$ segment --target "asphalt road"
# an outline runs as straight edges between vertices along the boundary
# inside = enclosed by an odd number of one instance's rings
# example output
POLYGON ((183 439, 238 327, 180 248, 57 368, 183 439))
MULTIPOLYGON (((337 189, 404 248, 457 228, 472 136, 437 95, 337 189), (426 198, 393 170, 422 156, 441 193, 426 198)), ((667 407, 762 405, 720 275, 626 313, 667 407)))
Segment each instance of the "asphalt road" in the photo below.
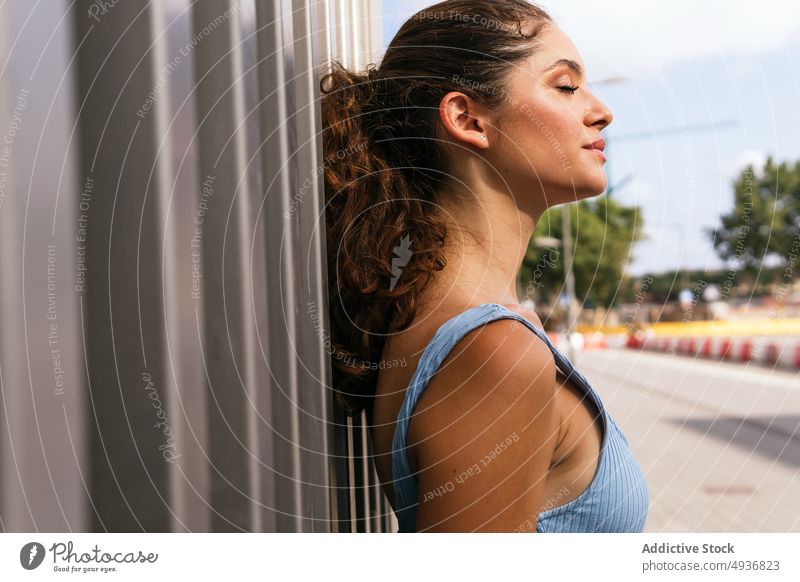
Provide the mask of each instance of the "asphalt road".
POLYGON ((800 532, 800 373, 754 365, 710 361, 697 358, 620 349, 586 351, 575 358, 578 369, 587 377, 600 395, 610 414, 622 429, 647 478, 651 502, 645 532, 800 532))

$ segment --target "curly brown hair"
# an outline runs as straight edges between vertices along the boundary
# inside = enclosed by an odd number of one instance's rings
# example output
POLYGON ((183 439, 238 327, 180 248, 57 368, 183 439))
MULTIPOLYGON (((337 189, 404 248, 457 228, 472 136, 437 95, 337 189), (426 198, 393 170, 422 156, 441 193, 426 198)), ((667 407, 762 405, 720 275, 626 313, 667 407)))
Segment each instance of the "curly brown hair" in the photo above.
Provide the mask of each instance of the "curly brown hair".
POLYGON ((517 62, 532 56, 537 47, 537 37, 552 20, 543 9, 523 0, 446 0, 419 12, 405 22, 389 45, 378 69, 371 63, 364 72, 349 71, 336 60, 320 81, 323 136, 326 229, 334 400, 350 416, 366 409, 370 414, 386 336, 407 329, 418 310, 419 296, 434 272, 442 270, 446 263, 442 252, 448 233, 438 205, 447 185, 452 161, 439 134, 438 104, 446 93, 457 90, 488 107, 496 107, 504 100, 507 77, 517 62))

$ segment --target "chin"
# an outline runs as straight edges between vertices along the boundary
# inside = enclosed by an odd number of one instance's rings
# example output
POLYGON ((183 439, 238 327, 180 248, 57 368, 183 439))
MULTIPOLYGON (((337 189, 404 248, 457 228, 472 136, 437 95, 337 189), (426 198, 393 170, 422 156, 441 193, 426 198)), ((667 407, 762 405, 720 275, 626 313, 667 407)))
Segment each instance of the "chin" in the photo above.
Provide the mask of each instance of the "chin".
POLYGON ((586 197, 590 198, 599 196, 605 193, 606 187, 605 181, 599 185, 589 191, 586 197))
POLYGON ((580 184, 576 184, 574 189, 571 188, 563 194, 564 200, 566 203, 589 199, 602 195, 606 191, 605 182, 599 182, 580 184))
POLYGON ((607 185, 604 175, 596 179, 588 180, 584 183, 580 185, 576 184, 576 188, 577 198, 580 199, 590 198, 598 196, 605 192, 607 185))

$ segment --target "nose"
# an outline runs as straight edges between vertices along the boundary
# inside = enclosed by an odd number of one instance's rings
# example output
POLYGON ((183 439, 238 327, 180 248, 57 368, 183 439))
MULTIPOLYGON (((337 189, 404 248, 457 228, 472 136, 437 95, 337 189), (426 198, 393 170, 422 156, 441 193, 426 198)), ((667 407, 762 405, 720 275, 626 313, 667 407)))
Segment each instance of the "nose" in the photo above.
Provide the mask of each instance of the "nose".
POLYGON ((614 117, 610 109, 605 104, 592 94, 592 97, 590 105, 587 109, 585 120, 586 125, 601 130, 607 127, 612 122, 614 117))

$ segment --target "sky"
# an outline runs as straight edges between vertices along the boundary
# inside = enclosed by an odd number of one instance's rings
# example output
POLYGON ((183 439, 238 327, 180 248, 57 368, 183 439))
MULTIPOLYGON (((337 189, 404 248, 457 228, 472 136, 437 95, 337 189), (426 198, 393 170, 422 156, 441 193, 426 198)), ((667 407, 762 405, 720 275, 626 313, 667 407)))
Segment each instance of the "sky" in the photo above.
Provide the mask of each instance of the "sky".
MULTIPOLYGON (((747 163, 762 164, 769 155, 778 162, 800 160, 800 2, 778 0, 757 4, 741 0, 678 2, 647 0, 609 0, 603 3, 574 0, 538 1, 572 40, 584 61, 591 90, 612 109, 615 121, 602 133, 607 142, 609 184, 621 184, 611 195, 625 204, 640 206, 647 240, 635 244, 626 272, 633 276, 682 268, 701 269, 724 269, 703 229, 719 225, 719 216, 733 208, 733 180, 747 163), (623 78, 612 84, 601 81, 623 78)), ((414 0, 382 0, 381 23, 384 49, 402 23, 415 12, 434 3, 414 0)))

